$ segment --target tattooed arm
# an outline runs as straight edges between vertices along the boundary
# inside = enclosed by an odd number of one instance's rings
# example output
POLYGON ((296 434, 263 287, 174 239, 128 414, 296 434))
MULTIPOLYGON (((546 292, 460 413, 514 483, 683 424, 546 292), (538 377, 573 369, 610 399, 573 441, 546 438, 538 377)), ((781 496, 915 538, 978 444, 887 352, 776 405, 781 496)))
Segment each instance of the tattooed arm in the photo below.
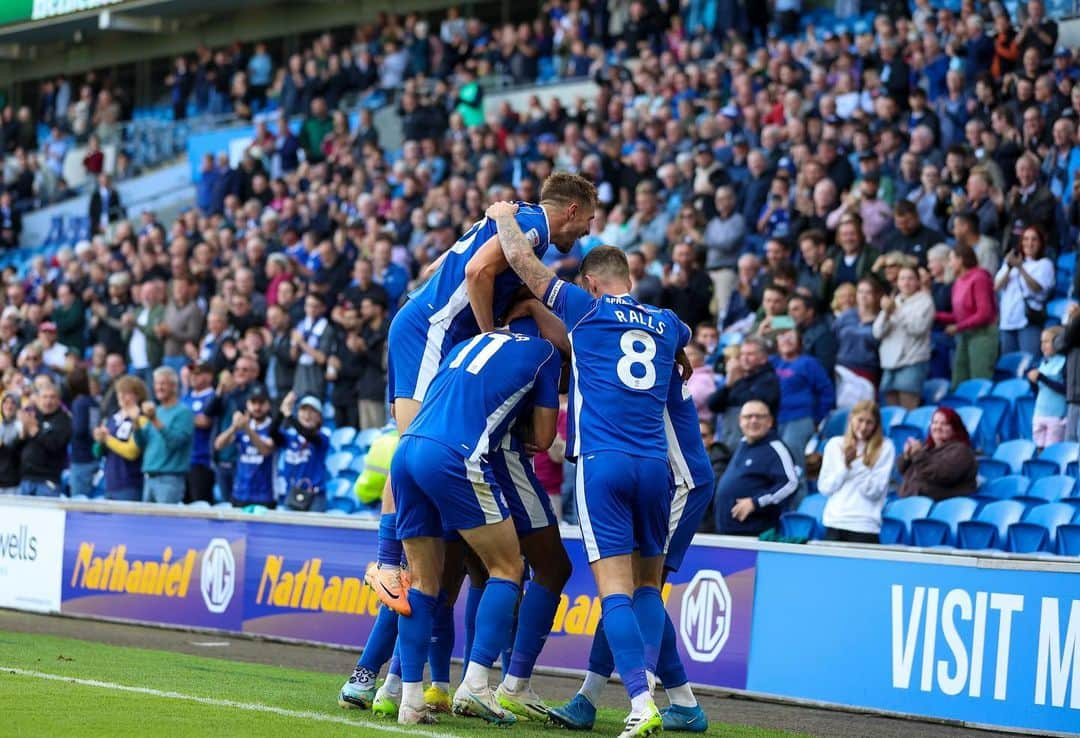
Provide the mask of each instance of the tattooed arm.
POLYGON ((499 240, 507 262, 532 293, 542 300, 547 289, 556 275, 536 257, 531 243, 519 226, 514 216, 518 208, 516 204, 505 202, 496 202, 488 208, 485 214, 496 223, 499 240))

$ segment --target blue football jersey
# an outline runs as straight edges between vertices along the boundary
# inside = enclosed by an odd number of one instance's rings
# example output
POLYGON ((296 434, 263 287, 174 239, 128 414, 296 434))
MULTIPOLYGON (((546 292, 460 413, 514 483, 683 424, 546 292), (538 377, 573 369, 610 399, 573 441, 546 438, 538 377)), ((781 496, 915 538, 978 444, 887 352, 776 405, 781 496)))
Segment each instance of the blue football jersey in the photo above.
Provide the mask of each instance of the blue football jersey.
POLYGON ((250 502, 274 499, 273 487, 274 453, 263 455, 251 439, 253 431, 266 441, 270 439, 271 418, 267 417, 253 429, 246 428, 237 433, 235 441, 238 449, 233 495, 233 499, 250 502))
MULTIPOLYGON (((457 342, 475 335, 480 332, 469 304, 465 274, 467 264, 490 238, 498 234, 495 221, 485 217, 471 227, 450 249, 442 265, 428 280, 409 295, 410 301, 417 304, 432 323, 445 323, 450 341, 457 342)), ((517 223, 531 243, 538 258, 542 257, 549 245, 550 233, 546 213, 539 205, 518 202, 519 208, 516 217, 517 223)), ((493 314, 497 317, 506 313, 516 292, 523 283, 513 270, 508 268, 494 278, 493 314)))
POLYGON ((666 460, 664 410, 676 354, 690 339, 690 330, 673 312, 640 303, 629 295, 593 297, 579 286, 554 278, 545 292, 544 302, 566 324, 572 349, 571 378, 568 413, 568 456, 575 458, 584 452, 615 451, 631 455, 666 460))
POLYGON ((309 486, 314 490, 325 490, 326 478, 326 460, 330 446, 331 431, 324 427, 320 429, 318 441, 314 443, 308 442, 290 423, 281 430, 285 443, 282 477, 285 481, 286 490, 294 486, 309 486))
POLYGON ((504 331, 496 331, 476 336, 454 347, 440 366, 417 415, 405 434, 433 439, 457 450, 473 462, 498 445, 515 419, 528 407, 558 408, 558 381, 561 373, 561 356, 551 343, 541 338, 504 331))
POLYGON ((699 417, 688 386, 682 379, 677 367, 675 367, 669 384, 664 415, 665 434, 667 440, 668 458, 676 485, 684 484, 691 489, 707 484, 711 486, 714 480, 713 469, 700 434, 699 417))

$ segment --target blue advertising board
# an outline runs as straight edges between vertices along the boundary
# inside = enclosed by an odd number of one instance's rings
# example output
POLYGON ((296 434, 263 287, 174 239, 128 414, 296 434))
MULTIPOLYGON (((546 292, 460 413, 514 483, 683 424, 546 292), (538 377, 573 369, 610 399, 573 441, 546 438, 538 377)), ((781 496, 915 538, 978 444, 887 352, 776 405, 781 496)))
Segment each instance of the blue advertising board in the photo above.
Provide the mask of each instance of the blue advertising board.
POLYGON ((757 561, 757 589, 748 689, 757 692, 957 720, 1035 730, 1080 732, 1080 573, 984 568, 968 565, 840 556, 760 552, 757 561))

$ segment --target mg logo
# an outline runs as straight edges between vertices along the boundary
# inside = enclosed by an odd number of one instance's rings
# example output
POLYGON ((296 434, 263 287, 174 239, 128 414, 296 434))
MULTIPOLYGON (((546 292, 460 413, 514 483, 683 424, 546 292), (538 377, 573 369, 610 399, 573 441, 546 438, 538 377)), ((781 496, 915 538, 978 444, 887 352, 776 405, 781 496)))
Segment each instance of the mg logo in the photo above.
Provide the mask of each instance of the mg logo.
POLYGON ((732 609, 732 599, 722 575, 715 570, 701 570, 694 576, 682 597, 680 620, 680 632, 683 643, 691 659, 697 662, 711 662, 717 657, 725 645, 730 633, 732 609))
POLYGON ((235 582, 235 562, 229 542, 222 538, 216 538, 211 540, 203 555, 200 581, 202 596, 207 609, 212 613, 219 614, 226 610, 234 594, 235 582))

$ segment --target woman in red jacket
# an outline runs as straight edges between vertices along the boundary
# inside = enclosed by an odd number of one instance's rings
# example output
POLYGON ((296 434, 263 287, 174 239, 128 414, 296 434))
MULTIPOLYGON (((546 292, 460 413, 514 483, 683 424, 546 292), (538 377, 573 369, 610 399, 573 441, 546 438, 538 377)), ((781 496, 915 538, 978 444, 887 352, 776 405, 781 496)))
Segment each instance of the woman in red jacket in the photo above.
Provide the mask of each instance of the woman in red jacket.
POLYGON ((992 378, 998 352, 997 307, 995 297, 993 279, 987 271, 978 266, 977 256, 972 248, 964 245, 957 245, 950 256, 950 263, 956 276, 952 289, 952 312, 938 312, 935 318, 946 325, 946 332, 955 337, 956 343, 953 362, 952 384, 953 390, 963 381, 973 378, 992 378))

